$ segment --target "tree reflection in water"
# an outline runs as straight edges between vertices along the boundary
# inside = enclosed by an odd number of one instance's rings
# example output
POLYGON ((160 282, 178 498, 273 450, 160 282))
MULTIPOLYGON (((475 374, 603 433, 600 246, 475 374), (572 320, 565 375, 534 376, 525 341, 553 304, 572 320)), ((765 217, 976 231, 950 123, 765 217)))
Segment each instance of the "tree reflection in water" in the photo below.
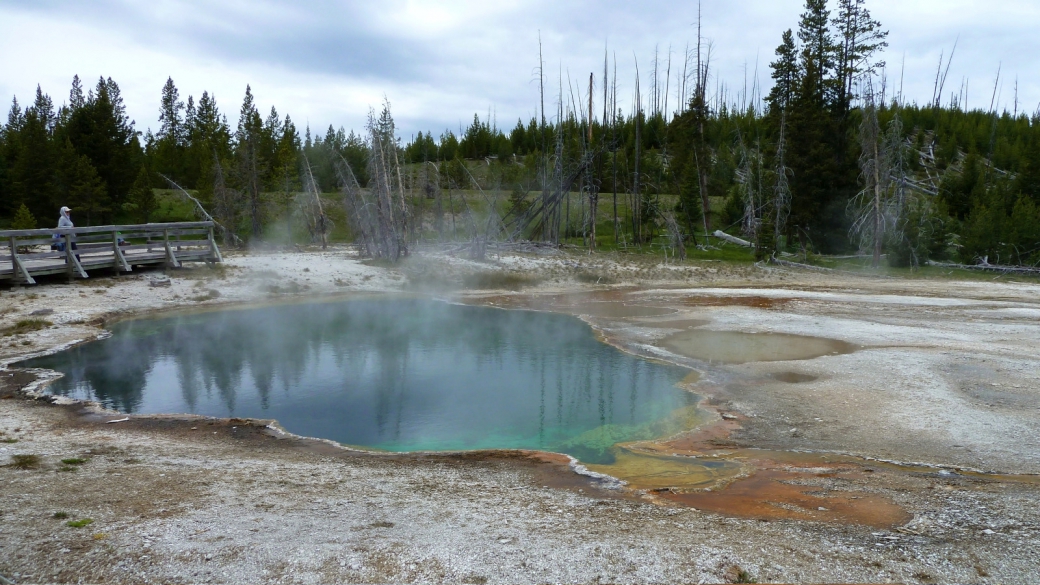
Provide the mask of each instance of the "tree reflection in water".
POLYGON ((129 413, 187 413, 276 419, 290 431, 352 444, 398 451, 497 448, 535 448, 568 452, 590 462, 609 462, 612 444, 664 432, 662 421, 697 398, 674 385, 686 374, 685 370, 637 359, 596 340, 589 326, 574 318, 555 314, 453 305, 437 301, 388 299, 305 304, 213 312, 117 323, 110 338, 20 365, 54 369, 66 375, 51 386, 51 392, 96 400, 109 408, 129 413))

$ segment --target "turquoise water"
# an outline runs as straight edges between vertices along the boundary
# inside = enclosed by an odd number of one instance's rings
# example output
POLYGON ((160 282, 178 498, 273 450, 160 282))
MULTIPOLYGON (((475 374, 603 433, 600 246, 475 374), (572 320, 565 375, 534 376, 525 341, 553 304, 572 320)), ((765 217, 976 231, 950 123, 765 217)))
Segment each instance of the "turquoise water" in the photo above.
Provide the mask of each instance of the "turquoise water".
POLYGON ((276 306, 202 313, 123 322, 111 327, 112 337, 18 365, 53 369, 66 375, 51 386, 52 393, 98 401, 106 407, 128 413, 192 413, 220 417, 273 418, 291 432, 389 451, 498 449, 522 448, 564 452, 590 463, 612 463, 614 443, 658 437, 674 423, 676 410, 694 405, 697 397, 675 386, 689 371, 633 357, 597 340, 588 324, 567 315, 455 305, 431 300, 381 299, 276 306))

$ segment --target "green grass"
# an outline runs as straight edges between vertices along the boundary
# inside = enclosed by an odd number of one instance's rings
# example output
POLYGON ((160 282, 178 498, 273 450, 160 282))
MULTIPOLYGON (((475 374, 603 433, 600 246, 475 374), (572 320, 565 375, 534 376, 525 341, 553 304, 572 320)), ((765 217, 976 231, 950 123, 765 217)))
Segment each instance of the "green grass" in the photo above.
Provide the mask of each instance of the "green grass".
POLYGON ((42 319, 23 319, 0 331, 3 336, 10 336, 23 334, 43 329, 54 325, 50 322, 42 319))
POLYGON ((0 443, 9 444, 13 444, 18 442, 18 439, 12 438, 2 438, 4 439, 0 439, 0 443))
POLYGON ((85 518, 80 520, 74 521, 70 521, 66 523, 66 526, 74 528, 81 528, 89 525, 95 522, 89 518, 85 518))
POLYGON ((81 458, 67 458, 61 460, 61 463, 68 465, 81 465, 87 462, 89 459, 81 458))
POLYGON ((54 513, 52 517, 55 519, 67 519, 69 516, 69 514, 63 511, 59 511, 54 513))
POLYGON ((470 288, 489 289, 519 290, 525 287, 538 284, 542 280, 537 277, 517 272, 503 271, 498 271, 494 272, 484 272, 468 275, 463 278, 463 285, 470 288))

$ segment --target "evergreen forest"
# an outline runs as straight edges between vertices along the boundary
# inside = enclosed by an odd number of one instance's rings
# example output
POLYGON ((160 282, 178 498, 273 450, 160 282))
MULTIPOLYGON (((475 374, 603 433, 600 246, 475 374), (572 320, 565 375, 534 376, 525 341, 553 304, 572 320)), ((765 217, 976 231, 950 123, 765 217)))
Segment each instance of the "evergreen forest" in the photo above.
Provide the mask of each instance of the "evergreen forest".
MULTIPOLYGON (((603 70, 543 97, 537 116, 505 127, 477 114, 463 132, 421 132, 405 140, 396 133, 389 101, 370 113, 367 129, 300 129, 287 113, 259 111, 247 86, 233 127, 212 93, 183 97, 171 78, 158 92, 159 129, 141 132, 128 117, 115 79, 101 77, 92 86, 75 76, 66 97, 55 99, 39 88, 30 103, 14 98, 0 134, 0 230, 53 227, 61 206, 73 207, 77 226, 197 219, 186 197, 194 197, 225 229, 225 242, 252 245, 332 239, 358 242, 379 226, 359 219, 369 193, 397 193, 408 222, 397 226, 400 254, 412 243, 458 240, 531 241, 633 251, 661 251, 685 258, 686 250, 713 246, 717 229, 753 244, 757 259, 816 255, 860 255, 876 264, 915 267, 931 262, 1028 266, 1040 265, 1040 112, 964 107, 963 88, 950 89, 940 64, 931 101, 906 101, 885 60, 887 33, 862 0, 808 0, 779 39, 770 67, 773 84, 767 94, 753 89, 733 94, 714 81, 710 49, 699 37, 677 62, 655 56, 636 80, 632 107, 619 108, 615 58, 605 53, 603 70)), ((538 73, 544 89, 544 67, 539 50, 538 73)))

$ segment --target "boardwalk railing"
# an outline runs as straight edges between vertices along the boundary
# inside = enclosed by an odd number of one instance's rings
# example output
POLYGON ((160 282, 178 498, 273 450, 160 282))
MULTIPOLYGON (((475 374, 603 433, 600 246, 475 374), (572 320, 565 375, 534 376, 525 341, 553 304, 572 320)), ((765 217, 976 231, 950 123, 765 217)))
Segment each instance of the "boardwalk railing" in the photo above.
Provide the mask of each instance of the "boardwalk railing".
POLYGON ((133 266, 160 265, 179 267, 181 263, 193 261, 222 262, 222 257, 213 236, 214 222, 183 222, 85 227, 81 228, 18 230, 0 230, 0 280, 11 280, 27 284, 35 284, 34 276, 65 273, 71 278, 88 278, 88 270, 102 269, 129 272, 133 266))

